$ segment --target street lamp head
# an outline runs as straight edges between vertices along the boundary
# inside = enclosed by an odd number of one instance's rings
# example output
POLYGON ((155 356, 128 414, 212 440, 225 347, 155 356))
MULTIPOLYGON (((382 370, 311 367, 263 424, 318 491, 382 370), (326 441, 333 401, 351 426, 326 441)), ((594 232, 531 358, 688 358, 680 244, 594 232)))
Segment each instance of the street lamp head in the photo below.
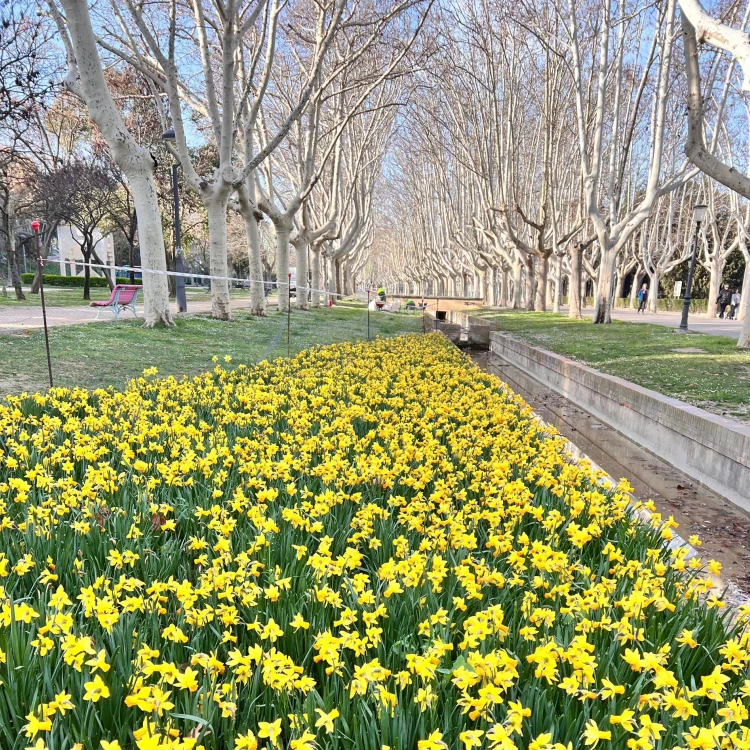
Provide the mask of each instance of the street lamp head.
POLYGON ((40 222, 37 220, 35 220, 31 222, 31 227, 34 232, 35 232, 39 231, 40 227, 40 222))
POLYGON ((708 209, 708 206, 704 204, 696 204, 694 207, 694 219, 696 223, 701 223, 704 219, 708 209))
POLYGON ((169 142, 175 142, 176 138, 175 132, 173 128, 166 130, 162 135, 162 140, 169 142))

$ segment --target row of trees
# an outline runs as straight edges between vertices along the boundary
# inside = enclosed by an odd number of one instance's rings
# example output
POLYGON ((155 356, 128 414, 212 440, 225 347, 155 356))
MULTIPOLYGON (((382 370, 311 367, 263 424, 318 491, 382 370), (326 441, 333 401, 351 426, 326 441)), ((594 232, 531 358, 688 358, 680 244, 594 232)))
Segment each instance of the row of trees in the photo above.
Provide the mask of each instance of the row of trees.
MULTIPOLYGON (((41 213, 51 238, 57 214, 38 200, 54 185, 65 188, 73 170, 89 170, 91 189, 86 209, 96 206, 105 191, 128 198, 130 212, 111 211, 106 218, 139 245, 141 267, 163 272, 169 268, 158 176, 164 162, 178 161, 183 185, 191 197, 190 211, 206 229, 208 270, 219 279, 211 284, 213 316, 229 319, 230 234, 234 239, 238 219, 243 226, 253 314, 264 314, 264 275, 268 277, 268 257, 273 255, 281 310, 289 305, 287 278, 291 251, 296 257, 298 279, 307 279, 309 256, 313 305, 320 304, 324 278, 332 295, 350 288, 363 267, 374 230, 371 203, 397 110, 404 102, 407 74, 427 53, 417 40, 433 0, 322 0, 316 3, 288 0, 204 0, 188 3, 169 0, 145 4, 114 0, 89 7, 83 0, 49 0, 43 13, 36 15, 30 5, 5 8, 9 21, 45 38, 33 63, 37 68, 65 48, 65 69, 45 71, 45 91, 28 79, 21 83, 29 108, 2 147, 9 165, 1 181, 9 196, 4 213, 10 225, 2 232, 12 261, 16 231, 11 227, 20 202, 41 213), (61 94, 55 88, 56 73, 65 91, 83 105, 92 131, 58 162, 48 156, 65 145, 56 133, 50 140, 46 120, 61 94), (269 254, 266 225, 273 225, 273 250, 269 254), (172 129, 174 141, 162 143, 159 134, 172 129)), ((144 273, 146 325, 171 324, 166 275, 144 273)), ((61 189, 55 205, 70 205, 61 189)), ((308 295, 299 294, 296 303, 305 308, 308 295)), ((16 55, 16 67, 29 66, 16 55)))
MULTIPOLYGON (((740 252, 748 259, 750 114, 744 80, 746 33, 749 10, 736 2, 714 10, 728 25, 719 24, 694 0, 644 4, 634 0, 524 0, 474 0, 466 5, 427 0, 157 0, 148 4, 111 0, 90 7, 82 0, 48 0, 42 14, 16 3, 7 14, 0 51, 0 107, 8 111, 9 135, 2 134, 1 228, 13 266, 13 218, 22 206, 45 217, 45 249, 57 222, 95 209, 139 251, 142 268, 163 271, 169 267, 167 177, 170 161, 180 164, 186 215, 192 218, 196 264, 219 279, 212 284, 213 316, 230 317, 228 276, 247 268, 253 314, 265 312, 264 278, 276 276, 281 310, 289 305, 288 271, 293 254, 300 286, 311 277, 311 305, 320 305, 324 294, 352 292, 357 279, 405 285, 414 293, 458 294, 471 278, 487 301, 530 309, 558 309, 567 287, 571 315, 580 317, 584 282, 594 282, 595 322, 605 323, 627 277, 647 281, 654 310, 661 280, 684 262, 690 250, 693 205, 705 201, 711 208, 700 239, 700 258, 710 275, 709 314, 729 255, 740 252), (93 188, 79 197, 72 188, 76 174, 93 188), (56 43, 66 51, 63 70, 55 62, 56 43), (55 127, 77 109, 76 126, 55 127)), ((147 325, 170 324, 167 276, 144 273, 147 325)), ((745 304, 750 300, 750 264, 745 264, 745 304)), ((306 307, 309 295, 299 294, 296 305, 306 307)))
MULTIPOLYGON (((706 46, 700 57, 682 40, 686 15, 673 0, 645 5, 634 0, 612 2, 476 0, 468 5, 438 7, 433 14, 438 53, 419 78, 419 95, 413 98, 396 142, 394 162, 400 166, 383 187, 382 215, 376 240, 378 262, 389 283, 422 294, 463 294, 469 281, 486 302, 533 310, 559 309, 566 288, 572 317, 580 317, 584 282, 594 281, 595 323, 610 322, 613 300, 622 295, 625 278, 649 284, 649 308, 656 310, 660 281, 686 260, 693 247, 693 205, 706 202, 710 209, 699 240, 698 257, 710 275, 708 314, 713 314, 724 267, 731 252, 748 256, 749 203, 739 195, 737 175, 748 171, 750 110, 736 58, 706 46), (700 109, 694 128, 684 112, 697 77, 700 109), (686 59, 700 65, 695 76, 686 75, 686 59), (724 166, 724 173, 704 174, 714 162, 724 166), (700 154, 691 145, 695 132, 700 132, 700 154)), ((727 22, 745 28, 750 10, 736 3, 721 10, 727 22)), ((750 295, 750 266, 745 264, 743 317, 750 295)), ((712 20, 698 4, 704 22, 712 20)))
MULTIPOLYGON (((101 263, 99 241, 110 233, 115 237, 115 257, 120 265, 139 266, 137 215, 127 179, 110 158, 109 150, 82 104, 75 96, 53 91, 53 96, 32 108, 30 115, 15 132, 14 143, 0 147, 3 169, 0 179, 3 190, 0 208, 8 231, 0 232, 0 258, 10 266, 8 274, 19 298, 23 296, 20 284, 18 254, 22 249, 28 257, 36 258, 36 249, 30 227, 33 218, 41 218, 40 246, 42 257, 48 257, 60 226, 68 226, 74 229, 70 239, 78 243, 84 262, 101 263)), ((173 214, 170 156, 161 142, 162 131, 147 90, 134 72, 108 71, 107 84, 128 112, 127 118, 144 142, 151 142, 155 165, 154 178, 161 208, 162 231, 167 239, 168 263, 173 264, 172 242, 173 214)), ((195 195, 182 185, 180 196, 186 267, 197 273, 208 273, 208 242, 205 217, 195 195)), ((235 242, 230 244, 229 259, 235 274, 247 272, 248 256, 245 242, 236 240, 238 217, 229 223, 235 230, 235 242)), ((112 279, 101 270, 85 266, 84 298, 89 299, 88 284, 90 273, 102 275, 111 283, 112 279)), ((268 257, 269 244, 266 236, 262 247, 268 257)), ((38 283, 36 278, 31 290, 36 292, 38 283)))
MULTIPOLYGON (((114 161, 128 181, 138 219, 142 266, 157 270, 167 270, 152 156, 125 122, 103 75, 102 56, 137 71, 146 81, 163 129, 174 129, 174 145, 167 144, 172 157, 179 161, 186 186, 196 195, 207 218, 210 273, 220 279, 212 283, 212 312, 216 318, 229 319, 228 210, 237 211, 244 221, 249 252, 252 313, 262 314, 265 305, 258 220, 267 215, 275 229, 276 277, 281 281, 288 275, 290 244, 296 251, 298 278, 307 279, 306 261, 309 249, 313 274, 312 286, 319 290, 321 261, 329 266, 331 284, 340 283, 343 258, 352 269, 371 236, 369 202, 400 90, 393 85, 417 52, 414 43, 430 4, 429 0, 327 0, 315 3, 274 0, 217 0, 185 4, 172 0, 144 5, 121 0, 98 4, 93 19, 85 2, 78 0, 49 1, 48 8, 67 50, 67 88, 81 98, 108 145, 114 161)), ((147 324, 170 323, 165 276, 144 274, 147 324)), ((289 287, 280 284, 279 307, 285 310, 289 303, 289 287)), ((298 295, 298 306, 307 305, 307 295, 298 295)))

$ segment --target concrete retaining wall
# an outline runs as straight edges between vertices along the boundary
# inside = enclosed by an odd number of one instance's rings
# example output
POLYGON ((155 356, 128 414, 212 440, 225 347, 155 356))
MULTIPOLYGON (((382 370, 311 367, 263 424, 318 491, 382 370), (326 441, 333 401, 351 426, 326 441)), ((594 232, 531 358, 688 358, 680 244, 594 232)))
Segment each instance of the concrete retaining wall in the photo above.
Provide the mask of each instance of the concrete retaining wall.
POLYGON ((439 321, 436 328, 434 311, 427 311, 424 316, 424 332, 440 331, 456 345, 461 344, 472 348, 485 350, 489 350, 489 335, 491 328, 488 322, 478 316, 462 311, 453 310, 446 313, 446 321, 439 321), (464 341, 460 339, 463 331, 466 335, 464 341))
POLYGON ((499 324, 491 318, 486 318, 476 314, 462 310, 452 310, 447 313, 449 320, 453 322, 461 324, 464 328, 477 327, 485 328, 489 331, 499 330, 499 324))
POLYGON ((423 317, 424 333, 437 332, 441 332, 452 342, 457 345, 460 343, 462 328, 460 324, 446 321, 436 320, 435 313, 427 311, 423 317))
POLYGON ((750 428, 628 382, 620 378, 604 374, 561 356, 529 345, 496 331, 490 334, 490 355, 505 360, 572 401, 653 453, 746 510, 750 510, 750 428))

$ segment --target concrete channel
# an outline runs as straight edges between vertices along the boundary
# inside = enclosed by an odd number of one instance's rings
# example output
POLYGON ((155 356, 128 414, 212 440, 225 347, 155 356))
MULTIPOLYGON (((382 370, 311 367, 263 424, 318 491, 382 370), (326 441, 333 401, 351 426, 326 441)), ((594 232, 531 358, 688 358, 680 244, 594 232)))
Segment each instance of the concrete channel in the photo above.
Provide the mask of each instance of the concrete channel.
POLYGON ((487 351, 471 351, 467 353, 480 368, 497 376, 523 397, 541 418, 556 428, 559 432, 612 477, 626 477, 634 489, 633 495, 640 500, 653 500, 656 510, 666 519, 671 515, 679 525, 677 532, 686 539, 693 535, 698 535, 703 544, 697 551, 707 559, 716 559, 723 565, 722 580, 733 582, 743 593, 750 594, 750 514, 681 472, 576 405, 510 364, 491 356, 487 351))

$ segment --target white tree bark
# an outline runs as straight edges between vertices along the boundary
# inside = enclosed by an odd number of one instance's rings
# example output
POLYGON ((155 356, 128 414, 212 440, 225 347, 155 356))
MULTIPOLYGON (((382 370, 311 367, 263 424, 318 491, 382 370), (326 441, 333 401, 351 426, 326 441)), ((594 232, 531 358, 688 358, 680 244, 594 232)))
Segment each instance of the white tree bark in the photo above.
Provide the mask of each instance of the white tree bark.
MULTIPOLYGON (((256 206, 254 194, 250 195, 250 188, 239 188, 238 194, 240 209, 245 225, 248 243, 250 288, 250 304, 249 311, 252 316, 264 316, 266 311, 266 287, 263 281, 263 267, 261 245, 258 223, 262 219, 262 215, 256 206)), ((250 177, 247 183, 253 183, 250 177)))
POLYGON ((210 272, 212 276, 223 277, 211 280, 212 304, 212 317, 221 320, 231 320, 231 313, 228 278, 229 274, 227 255, 227 197, 219 195, 212 200, 204 201, 207 209, 209 237, 209 254, 210 272))
POLYGON ((61 0, 65 13, 64 20, 52 0, 48 0, 50 9, 67 48, 69 69, 68 87, 82 98, 92 119, 99 128, 112 153, 113 160, 127 177, 138 219, 138 232, 142 267, 158 273, 143 272, 144 320, 146 327, 158 325, 172 326, 173 322, 169 307, 168 279, 164 273, 167 269, 165 248, 154 178, 154 162, 149 152, 138 144, 127 129, 107 87, 86 0, 61 0))
POLYGON ((289 248, 290 238, 293 227, 293 223, 290 218, 284 217, 282 218, 273 220, 276 233, 276 267, 278 291, 278 309, 281 311, 288 311, 290 303, 289 268, 289 248))
MULTIPOLYGON (((734 29, 711 17, 704 9, 698 0, 678 0, 683 18, 688 21, 700 41, 730 53, 740 65, 744 74, 743 87, 744 91, 750 91, 750 36, 742 29, 734 29)), ((686 48, 686 55, 689 54, 686 48)))
POLYGON ((303 310, 308 308, 308 297, 311 285, 308 280, 308 263, 309 241, 305 234, 297 236, 292 243, 295 249, 296 261, 296 274, 297 278, 296 283, 296 307, 303 310))
POLYGON ((310 264, 311 268, 311 299, 310 303, 312 308, 319 308, 321 305, 321 291, 322 287, 321 268, 321 245, 316 243, 311 246, 310 254, 311 258, 310 264))

